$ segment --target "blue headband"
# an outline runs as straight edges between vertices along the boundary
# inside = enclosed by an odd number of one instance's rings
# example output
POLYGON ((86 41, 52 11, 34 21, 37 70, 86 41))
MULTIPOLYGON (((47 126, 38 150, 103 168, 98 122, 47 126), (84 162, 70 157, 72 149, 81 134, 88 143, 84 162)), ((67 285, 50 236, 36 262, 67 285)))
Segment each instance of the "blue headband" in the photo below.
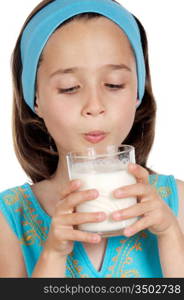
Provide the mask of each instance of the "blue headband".
POLYGON ((26 102, 33 111, 34 113, 35 87, 35 83, 39 59, 43 49, 50 36, 61 23, 73 16, 81 13, 90 12, 98 13, 114 21, 124 32, 127 36, 134 51, 136 60, 138 84, 138 90, 139 104, 137 107, 141 104, 145 89, 145 80, 146 74, 144 58, 142 47, 140 34, 138 26, 132 14, 121 5, 111 0, 55 0, 43 8, 34 16, 32 18, 26 26, 23 32, 21 42, 21 56, 23 68, 22 73, 22 81, 23 95, 26 102))

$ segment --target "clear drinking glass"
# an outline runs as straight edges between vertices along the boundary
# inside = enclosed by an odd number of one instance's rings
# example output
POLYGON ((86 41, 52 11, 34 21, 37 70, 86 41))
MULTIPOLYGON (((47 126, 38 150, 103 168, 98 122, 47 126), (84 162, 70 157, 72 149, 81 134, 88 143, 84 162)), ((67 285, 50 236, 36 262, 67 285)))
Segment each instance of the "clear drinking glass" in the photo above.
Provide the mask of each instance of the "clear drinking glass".
POLYGON ((135 148, 130 145, 121 145, 119 148, 114 145, 108 145, 105 153, 101 153, 94 148, 88 148, 84 151, 80 152, 69 152, 66 156, 68 171, 70 180, 79 179, 83 182, 80 190, 93 189, 97 189, 99 193, 99 197, 95 199, 83 202, 76 207, 76 212, 98 212, 102 211, 106 213, 108 217, 102 222, 87 223, 78 225, 79 230, 90 232, 97 233, 104 237, 120 235, 124 232, 121 230, 137 221, 137 217, 119 221, 113 220, 111 216, 112 212, 134 205, 137 201, 137 197, 131 197, 119 199, 113 197, 112 192, 119 187, 136 183, 136 178, 128 172, 127 168, 129 163, 135 163, 135 148))

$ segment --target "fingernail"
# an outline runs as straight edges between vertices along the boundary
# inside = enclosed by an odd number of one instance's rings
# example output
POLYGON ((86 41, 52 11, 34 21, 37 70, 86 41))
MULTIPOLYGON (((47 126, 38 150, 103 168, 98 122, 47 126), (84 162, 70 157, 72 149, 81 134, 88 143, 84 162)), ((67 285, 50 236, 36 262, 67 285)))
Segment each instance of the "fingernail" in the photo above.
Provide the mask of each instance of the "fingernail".
POLYGON ((89 194, 90 194, 91 197, 97 197, 99 194, 97 190, 91 190, 89 194))
POLYGON ((121 217, 121 214, 117 212, 118 213, 114 213, 113 216, 113 218, 118 219, 121 217))
POLYGON ((125 195, 125 192, 121 190, 117 190, 118 191, 114 191, 116 192, 114 193, 116 197, 117 195, 117 197, 125 195))

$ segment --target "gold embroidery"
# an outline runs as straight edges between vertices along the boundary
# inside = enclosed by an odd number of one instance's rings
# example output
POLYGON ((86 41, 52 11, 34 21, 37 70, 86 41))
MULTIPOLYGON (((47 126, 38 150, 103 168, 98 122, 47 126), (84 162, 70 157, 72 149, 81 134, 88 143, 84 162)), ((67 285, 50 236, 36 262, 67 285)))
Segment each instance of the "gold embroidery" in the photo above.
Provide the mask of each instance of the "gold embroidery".
POLYGON ((126 278, 130 277, 130 278, 134 277, 135 278, 139 278, 140 276, 138 271, 134 269, 126 271, 120 276, 122 278, 126 278))
MULTIPOLYGON (((83 268, 79 265, 79 261, 76 259, 74 259, 74 252, 72 251, 68 256, 67 265, 66 263, 66 268, 69 272, 71 274, 67 277, 77 278, 75 277, 84 278, 89 278, 89 275, 87 274, 82 274, 83 268)), ((66 275, 68 274, 66 273, 65 273, 66 275)))
POLYGON ((170 194, 171 196, 171 188, 169 187, 159 187, 158 190, 158 192, 162 198, 167 198, 170 194))
POLYGON ((158 187, 157 185, 159 178, 159 177, 157 174, 153 174, 153 175, 149 177, 150 183, 153 186, 157 189, 157 191, 161 197, 162 198, 166 198, 170 196, 172 192, 170 187, 168 186, 162 186, 158 187))
POLYGON ((123 270, 125 269, 125 265, 129 265, 133 262, 133 258, 129 256, 131 255, 130 254, 134 249, 137 251, 142 251, 141 244, 142 243, 137 241, 139 241, 141 237, 146 238, 147 237, 147 233, 141 231, 134 236, 120 240, 120 242, 122 245, 121 247, 117 247, 116 250, 118 252, 117 255, 112 258, 112 260, 114 264, 108 267, 108 270, 112 272, 106 275, 106 277, 127 277, 127 274, 132 274, 133 276, 140 277, 138 271, 136 270, 123 270), (131 246, 129 246, 133 243, 135 243, 131 246))
MULTIPOLYGON (((135 251, 142 251, 143 249, 142 242, 139 240, 143 238, 143 239, 148 238, 148 231, 143 230, 135 235, 135 236, 128 238, 123 239, 125 240, 119 240, 122 245, 121 247, 117 247, 116 250, 118 252, 117 255, 112 258, 112 263, 114 263, 107 268, 110 272, 104 277, 115 277, 116 273, 118 277, 126 278, 127 277, 140 277, 140 274, 138 270, 134 269, 125 270, 125 266, 131 265, 133 262, 133 257, 130 256, 131 252, 135 249, 135 251), (131 246, 132 242, 134 242, 135 243, 131 246)), ((157 186, 159 178, 159 174, 152 174, 154 175, 150 175, 149 180, 150 184, 154 186, 157 190, 158 194, 160 195, 162 199, 170 196, 172 191, 170 187, 168 186, 157 186)))
POLYGON ((150 176, 149 175, 149 180, 150 184, 156 187, 158 181, 158 177, 159 178, 157 174, 155 174, 150 176))
POLYGON ((14 194, 13 195, 11 194, 6 194, 3 199, 7 205, 12 205, 19 201, 19 197, 18 193, 14 194))
MULTIPOLYGON (((20 214, 22 218, 22 224, 24 229, 24 233, 20 239, 20 243, 29 246, 34 244, 38 239, 40 247, 42 246, 47 237, 48 228, 42 225, 43 221, 38 219, 39 217, 35 210, 32 206, 32 202, 29 200, 29 196, 25 193, 27 192, 21 187, 11 189, 11 193, 5 195, 3 199, 7 206, 11 206, 16 204, 14 211, 20 214)), ((140 277, 139 271, 134 268, 132 268, 134 261, 132 254, 132 251, 144 251, 143 244, 144 246, 143 239, 148 239, 148 233, 144 230, 129 238, 125 238, 120 240, 120 246, 116 248, 116 255, 112 257, 111 264, 109 264, 107 271, 106 278, 115 277, 119 277, 123 278, 130 277, 140 277)), ((80 261, 75 256, 73 251, 68 257, 66 267, 66 272, 69 277, 89 278, 90 276, 84 272, 84 268, 80 265, 80 261)), ((161 198, 168 198, 171 194, 171 188, 168 186, 157 186, 159 178, 159 175, 155 174, 149 176, 150 183, 156 188, 161 198)))
POLYGON ((20 240, 19 238, 19 240, 21 244, 32 245, 35 243, 35 238, 34 231, 32 230, 28 230, 30 231, 25 232, 22 237, 20 240))
POLYGON ((48 228, 41 225, 42 224, 42 220, 37 220, 38 215, 33 213, 35 213, 35 208, 31 207, 32 203, 28 198, 29 197, 25 192, 25 191, 22 187, 18 187, 11 190, 11 193, 7 194, 3 199, 8 206, 11 206, 18 202, 19 206, 19 207, 14 209, 15 212, 20 213, 22 218, 23 218, 22 224, 25 230, 23 236, 19 239, 20 243, 28 246, 29 245, 33 245, 36 241, 37 237, 40 245, 42 246, 47 237, 47 233, 46 232, 48 228))

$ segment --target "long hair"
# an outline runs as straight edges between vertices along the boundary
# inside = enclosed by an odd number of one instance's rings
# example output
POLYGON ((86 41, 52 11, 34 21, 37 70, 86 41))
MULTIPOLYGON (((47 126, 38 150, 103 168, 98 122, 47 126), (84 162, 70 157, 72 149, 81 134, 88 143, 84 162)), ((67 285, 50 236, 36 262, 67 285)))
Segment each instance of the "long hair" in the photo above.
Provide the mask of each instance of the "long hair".
MULTIPOLYGON (((45 6, 54 1, 52 0, 44 0, 37 5, 27 18, 20 32, 13 51, 11 59, 11 64, 13 87, 13 99, 12 122, 12 129, 13 143, 16 156, 27 176, 31 178, 32 182, 35 183, 45 179, 49 179, 56 170, 59 158, 57 148, 45 125, 44 120, 35 114, 29 107, 24 100, 21 82, 22 66, 20 48, 20 40, 25 27, 34 15, 45 6)), ((134 146, 136 150, 136 163, 148 170, 149 174, 153 174, 157 173, 147 166, 147 160, 154 141, 155 131, 156 107, 156 103, 153 95, 150 74, 148 55, 148 44, 145 29, 137 18, 133 15, 138 25, 140 32, 146 68, 146 76, 145 93, 141 104, 136 111, 134 123, 128 135, 122 144, 128 144, 134 146)), ((101 15, 96 13, 83 13, 72 17, 61 24, 57 29, 74 19, 83 20, 88 20, 101 17, 101 15)), ((42 58, 40 57, 39 64, 42 58)))

